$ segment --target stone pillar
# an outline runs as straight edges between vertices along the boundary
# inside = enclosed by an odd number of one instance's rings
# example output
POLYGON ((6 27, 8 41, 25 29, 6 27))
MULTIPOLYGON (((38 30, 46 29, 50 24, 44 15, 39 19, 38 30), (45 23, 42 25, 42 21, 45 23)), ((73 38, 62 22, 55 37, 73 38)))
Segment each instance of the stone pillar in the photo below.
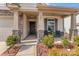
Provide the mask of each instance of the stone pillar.
POLYGON ((13 35, 16 35, 19 36, 17 35, 21 36, 21 34, 19 28, 19 15, 18 11, 13 11, 14 13, 14 17, 13 28, 13 35))
POLYGON ((27 35, 27 18, 25 13, 23 13, 23 40, 27 35))
POLYGON ((73 38, 73 37, 78 35, 78 32, 76 26, 76 14, 72 14, 71 17, 71 23, 70 34, 70 38, 73 42, 74 41, 73 38))
POLYGON ((44 22, 43 13, 41 12, 39 12, 37 24, 37 36, 39 39, 43 37, 44 33, 44 22))

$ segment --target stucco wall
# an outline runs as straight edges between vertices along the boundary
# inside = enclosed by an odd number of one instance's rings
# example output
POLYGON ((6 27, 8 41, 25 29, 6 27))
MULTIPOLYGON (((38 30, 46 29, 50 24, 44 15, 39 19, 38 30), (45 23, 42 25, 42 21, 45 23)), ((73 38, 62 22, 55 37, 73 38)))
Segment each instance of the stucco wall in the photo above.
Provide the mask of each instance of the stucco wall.
POLYGON ((26 4, 22 3, 19 5, 21 6, 20 10, 23 11, 37 11, 37 4, 35 3, 24 3, 26 4))
POLYGON ((58 29, 59 31, 64 32, 64 28, 63 27, 64 25, 63 20, 65 19, 61 18, 58 18, 58 29))
POLYGON ((67 16, 69 17, 64 18, 64 26, 65 32, 69 33, 69 31, 71 24, 71 16, 67 16))
MULTIPOLYGON (((64 20, 65 32, 69 33, 69 31, 71 24, 71 16, 67 16, 69 17, 64 18, 64 20)), ((79 23, 79 13, 76 17, 76 23, 79 23)), ((79 30, 79 26, 77 26, 78 32, 79 30)), ((79 31, 78 34, 79 36, 79 31)))

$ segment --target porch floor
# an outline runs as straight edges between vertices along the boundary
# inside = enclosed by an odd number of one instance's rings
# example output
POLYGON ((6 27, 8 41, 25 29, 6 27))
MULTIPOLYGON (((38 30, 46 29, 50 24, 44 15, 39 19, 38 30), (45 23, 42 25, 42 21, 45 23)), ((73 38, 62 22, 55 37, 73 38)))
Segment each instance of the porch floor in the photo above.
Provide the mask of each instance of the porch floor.
POLYGON ((21 43, 25 44, 29 44, 27 45, 32 44, 36 44, 38 39, 37 38, 35 35, 29 35, 29 36, 25 38, 25 39, 21 41, 21 43))
POLYGON ((37 38, 36 35, 30 35, 24 40, 33 40, 37 38))

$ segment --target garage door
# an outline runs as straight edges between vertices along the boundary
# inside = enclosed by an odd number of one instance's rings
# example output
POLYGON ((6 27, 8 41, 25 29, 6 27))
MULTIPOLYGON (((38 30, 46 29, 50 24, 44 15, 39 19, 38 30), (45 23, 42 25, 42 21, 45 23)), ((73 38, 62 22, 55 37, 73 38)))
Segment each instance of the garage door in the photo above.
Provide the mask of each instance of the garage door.
POLYGON ((0 17, 0 41, 5 41, 8 36, 12 34, 13 21, 12 17, 0 17))

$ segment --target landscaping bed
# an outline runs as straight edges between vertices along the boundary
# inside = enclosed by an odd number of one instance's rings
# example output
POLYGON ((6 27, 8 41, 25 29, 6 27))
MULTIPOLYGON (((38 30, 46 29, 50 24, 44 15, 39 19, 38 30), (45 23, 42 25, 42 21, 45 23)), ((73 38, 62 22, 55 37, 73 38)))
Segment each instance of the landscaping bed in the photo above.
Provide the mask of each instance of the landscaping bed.
POLYGON ((21 47, 20 43, 21 37, 17 35, 15 35, 11 34, 13 35, 8 36, 6 40, 6 44, 9 48, 0 55, 2 56, 15 56, 18 52, 21 47))
POLYGON ((69 49, 63 48, 61 49, 54 47, 50 49, 48 49, 48 56, 79 56, 79 47, 74 47, 73 49, 69 49))
POLYGON ((0 55, 2 56, 15 56, 18 52, 21 47, 20 45, 14 45, 13 47, 9 48, 0 55))
POLYGON ((37 55, 40 56, 79 56, 79 36, 77 36, 73 38, 74 40, 74 42, 70 41, 69 40, 67 37, 61 37, 61 43, 55 43, 54 41, 54 37, 51 35, 47 35, 43 37, 37 45, 37 55))
POLYGON ((41 44, 37 44, 37 56, 47 56, 48 54, 48 49, 45 45, 41 44))
POLYGON ((68 48, 66 47, 65 49, 62 45, 58 44, 55 44, 52 48, 48 48, 44 45, 40 43, 40 44, 37 45, 37 55, 40 56, 79 56, 79 47, 77 46, 71 45, 70 44, 68 48))

